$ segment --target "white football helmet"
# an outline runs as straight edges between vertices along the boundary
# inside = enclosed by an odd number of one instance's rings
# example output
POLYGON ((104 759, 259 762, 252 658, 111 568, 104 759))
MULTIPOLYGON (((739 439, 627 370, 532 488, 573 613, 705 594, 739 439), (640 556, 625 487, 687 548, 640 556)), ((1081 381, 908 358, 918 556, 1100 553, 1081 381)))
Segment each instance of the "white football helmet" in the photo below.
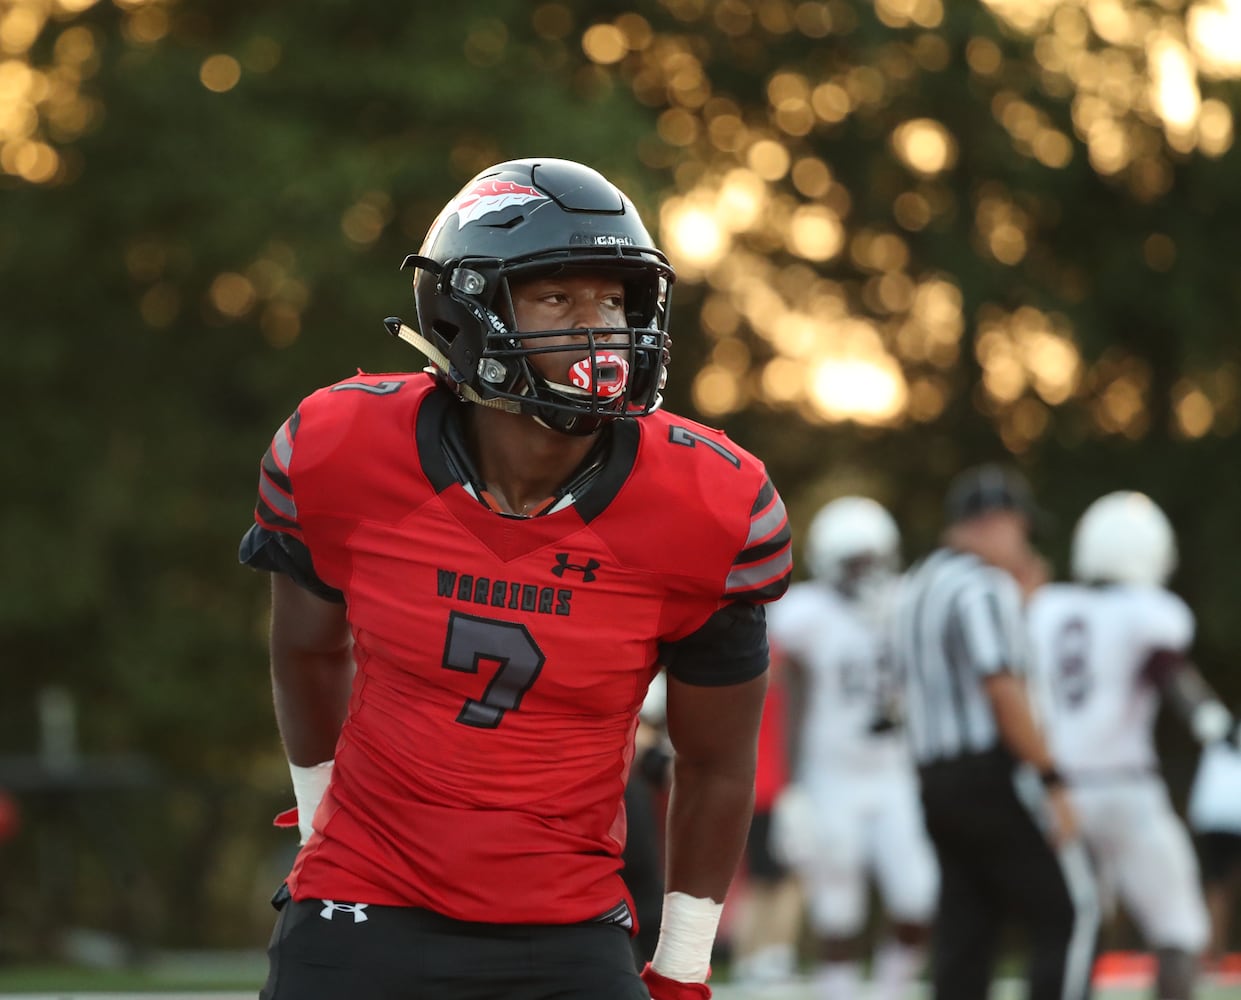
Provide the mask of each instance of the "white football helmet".
POLYGON ((900 570, 900 534, 895 521, 885 508, 874 500, 859 496, 845 496, 832 501, 820 509, 809 526, 805 552, 808 567, 813 576, 853 598, 860 599, 867 592, 883 586, 900 570))
POLYGON ((1177 549, 1174 531, 1164 512, 1145 494, 1131 491, 1116 491, 1095 500, 1082 515, 1074 531, 1071 558, 1073 577, 1082 582, 1106 582, 1164 586, 1177 566, 1177 549))

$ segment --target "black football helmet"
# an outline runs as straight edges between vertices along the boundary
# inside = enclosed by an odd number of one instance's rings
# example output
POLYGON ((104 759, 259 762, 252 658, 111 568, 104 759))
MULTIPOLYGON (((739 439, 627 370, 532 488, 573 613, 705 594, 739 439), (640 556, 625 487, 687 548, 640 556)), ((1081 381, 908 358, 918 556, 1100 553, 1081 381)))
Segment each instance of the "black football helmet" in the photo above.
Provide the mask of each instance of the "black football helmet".
POLYGON ((649 414, 661 406, 667 364, 669 291, 676 276, 665 255, 655 248, 632 202, 601 174, 579 163, 557 159, 524 159, 500 163, 477 174, 440 212, 417 254, 409 254, 401 267, 416 269, 413 285, 420 335, 410 339, 429 355, 439 375, 462 397, 537 417, 546 426, 567 434, 590 434, 606 419, 649 414), (623 283, 626 328, 516 331, 509 282, 553 275, 571 269, 605 274, 623 283), (574 386, 548 382, 529 361, 533 354, 583 350, 590 361, 574 366, 574 386), (547 341, 573 333, 577 343, 554 345, 547 341))

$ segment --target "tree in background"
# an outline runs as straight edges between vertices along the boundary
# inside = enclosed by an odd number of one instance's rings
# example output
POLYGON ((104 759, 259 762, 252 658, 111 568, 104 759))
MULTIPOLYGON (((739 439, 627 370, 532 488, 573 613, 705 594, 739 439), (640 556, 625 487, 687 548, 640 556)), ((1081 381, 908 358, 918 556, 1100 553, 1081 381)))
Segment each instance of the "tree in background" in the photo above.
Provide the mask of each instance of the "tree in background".
MULTIPOLYGON (((1241 7, 1232 2, 840 0, 817 3, 664 1, 592 26, 582 38, 586 55, 614 72, 655 113, 658 139, 642 147, 645 163, 671 176, 676 190, 662 202, 663 236, 692 292, 703 340, 677 347, 693 371, 692 405, 765 457, 803 515, 832 494, 869 488, 898 510, 915 547, 926 547, 938 528, 942 486, 963 463, 1007 456, 1027 467, 1061 522, 1048 544, 1063 557, 1071 524, 1091 499, 1119 486, 1147 490, 1172 512, 1185 540, 1180 588, 1202 613, 1202 656, 1223 667, 1241 640, 1227 607, 1241 585, 1231 553, 1238 540, 1238 428, 1241 423, 1241 281, 1228 245, 1239 211, 1235 127, 1241 59, 1241 7)), ((1241 688, 1222 675, 1234 699, 1241 688)))
MULTIPOLYGON (((1178 588, 1200 612, 1202 661, 1235 703, 1241 686, 1221 670, 1241 646, 1236 565, 1241 349, 1235 326, 1241 283, 1228 240, 1238 221, 1235 78, 1241 71, 1241 11, 1227 0, 671 0, 636 2, 478 0, 455 11, 366 0, 302 8, 194 0, 14 0, 0 14, 0 288, 12 426, 4 459, 2 634, 8 655, 0 753, 29 750, 38 740, 32 705, 49 682, 75 693, 87 752, 137 751, 158 762, 165 784, 136 804, 126 832, 147 859, 149 921, 177 912, 155 936, 168 943, 251 944, 267 932, 262 892, 282 863, 267 818, 287 794, 266 679, 264 581, 234 563, 267 437, 307 390, 352 371, 418 367, 420 359, 382 334, 382 317, 413 310, 397 266, 449 194, 483 164, 530 153, 582 158, 618 178, 658 226, 680 269, 670 405, 723 427, 766 460, 798 519, 838 492, 871 491, 897 513, 915 549, 934 537, 943 485, 963 463, 1007 454, 1027 469, 1061 522, 1048 544, 1061 557, 1073 519, 1095 495, 1120 487, 1148 490, 1175 519, 1184 547, 1178 588)), ((70 919, 99 920, 115 892, 80 827, 81 890, 70 919)), ((18 929, 39 902, 36 866, 7 865, 0 929, 18 929)), ((34 856, 39 810, 6 854, 34 856)))

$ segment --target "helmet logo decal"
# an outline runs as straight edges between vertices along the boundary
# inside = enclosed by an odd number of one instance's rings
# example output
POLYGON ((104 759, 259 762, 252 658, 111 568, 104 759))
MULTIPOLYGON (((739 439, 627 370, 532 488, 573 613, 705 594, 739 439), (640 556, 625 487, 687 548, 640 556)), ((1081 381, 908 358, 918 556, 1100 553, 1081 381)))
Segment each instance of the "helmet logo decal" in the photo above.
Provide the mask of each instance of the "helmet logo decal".
POLYGON ((578 361, 569 370, 569 381, 576 388, 589 392, 594 388, 601 399, 613 400, 624 392, 628 383, 629 369, 628 360, 614 352, 601 352, 578 361))
POLYGON ((609 246, 635 246, 636 242, 632 237, 624 234, 602 233, 574 233, 570 238, 570 245, 609 246))
POLYGON ((486 216, 515 205, 520 205, 537 200, 545 200, 547 196, 535 188, 510 181, 484 180, 461 194, 455 205, 459 229, 486 216))

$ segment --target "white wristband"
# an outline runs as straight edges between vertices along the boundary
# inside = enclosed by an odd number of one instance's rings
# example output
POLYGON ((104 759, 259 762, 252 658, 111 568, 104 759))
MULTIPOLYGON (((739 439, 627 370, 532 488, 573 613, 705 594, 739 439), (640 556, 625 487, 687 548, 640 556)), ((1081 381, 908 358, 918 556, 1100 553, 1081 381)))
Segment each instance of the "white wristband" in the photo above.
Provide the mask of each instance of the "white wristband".
POLYGON ((664 896, 659 938, 650 964, 656 973, 669 979, 686 983, 705 983, 709 975, 712 950, 723 904, 708 898, 694 897, 682 892, 672 892, 664 896))
POLYGON ((1200 704, 1195 708, 1191 717, 1191 726, 1192 734, 1198 742, 1205 744, 1228 738, 1233 725, 1232 715, 1224 705, 1216 700, 1209 700, 1200 704))
POLYGON ((298 812, 298 825, 300 836, 300 843, 304 845, 314 832, 313 822, 314 816, 330 782, 334 761, 330 760, 307 767, 289 764, 298 812))

